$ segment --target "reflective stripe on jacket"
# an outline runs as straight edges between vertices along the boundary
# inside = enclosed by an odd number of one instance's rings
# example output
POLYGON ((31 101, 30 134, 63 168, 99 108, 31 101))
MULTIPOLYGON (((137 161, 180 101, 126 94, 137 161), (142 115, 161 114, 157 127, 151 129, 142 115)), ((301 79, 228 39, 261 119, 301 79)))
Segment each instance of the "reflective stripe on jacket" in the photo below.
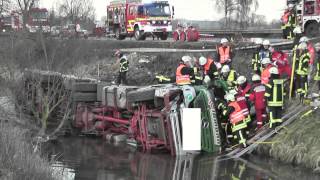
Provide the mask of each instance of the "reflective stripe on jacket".
POLYGON ((182 85, 191 84, 191 82, 190 75, 182 75, 181 71, 184 67, 188 67, 184 64, 180 64, 177 69, 176 72, 176 82, 178 85, 182 85))
POLYGON ((222 47, 219 47, 220 63, 223 64, 225 64, 226 63, 229 58, 230 60, 230 46, 225 47, 221 46, 222 47))
POLYGON ((265 85, 266 87, 265 97, 267 97, 267 102, 268 106, 273 107, 279 107, 283 106, 284 100, 284 80, 278 79, 274 79, 273 81, 268 84, 265 85))
POLYGON ((229 117, 230 118, 230 122, 234 125, 235 125, 240 122, 244 120, 245 120, 245 116, 244 116, 238 103, 236 102, 230 102, 229 105, 230 106, 234 108, 234 112, 231 113, 229 117))

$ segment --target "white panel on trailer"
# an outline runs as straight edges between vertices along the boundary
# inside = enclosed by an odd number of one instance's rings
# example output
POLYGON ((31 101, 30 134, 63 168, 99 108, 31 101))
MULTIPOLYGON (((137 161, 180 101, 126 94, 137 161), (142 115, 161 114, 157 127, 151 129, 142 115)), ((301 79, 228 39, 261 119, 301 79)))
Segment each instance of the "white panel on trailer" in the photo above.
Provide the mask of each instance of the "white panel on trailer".
POLYGON ((201 109, 199 108, 184 108, 182 111, 182 134, 183 138, 182 142, 184 151, 200 151, 201 149, 201 109))

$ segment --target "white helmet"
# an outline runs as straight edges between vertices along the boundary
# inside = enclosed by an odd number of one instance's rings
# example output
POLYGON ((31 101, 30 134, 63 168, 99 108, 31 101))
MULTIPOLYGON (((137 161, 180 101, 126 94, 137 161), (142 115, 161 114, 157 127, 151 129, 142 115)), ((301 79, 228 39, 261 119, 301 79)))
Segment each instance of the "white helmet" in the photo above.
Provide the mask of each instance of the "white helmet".
POLYGON ((245 83, 247 80, 245 76, 239 76, 236 81, 238 85, 239 84, 240 85, 245 83))
POLYGON ((263 44, 263 40, 261 38, 257 38, 255 42, 256 45, 262 45, 263 44))
POLYGON ((297 34, 301 34, 302 32, 301 28, 302 27, 298 26, 294 28, 293 33, 297 34))
POLYGON ((252 77, 252 81, 260 81, 261 79, 259 75, 258 74, 254 74, 252 77))
POLYGON ((189 56, 183 56, 182 59, 183 62, 186 63, 190 62, 192 58, 189 56))
POLYGON ((221 40, 221 44, 230 42, 225 38, 222 38, 221 40))
POLYGON ((270 41, 268 40, 264 40, 262 44, 264 45, 262 46, 270 46, 270 41))
POLYGON ((204 66, 207 62, 207 58, 206 58, 202 56, 199 58, 199 65, 204 66))
POLYGON ((230 72, 230 67, 228 65, 224 65, 221 70, 221 73, 226 73, 230 72))
POLYGON ((271 62, 270 58, 264 58, 261 60, 261 64, 264 65, 270 64, 271 62))
POLYGON ((224 96, 225 100, 230 101, 235 101, 235 96, 233 94, 229 93, 228 93, 224 96))
POLYGON ((217 62, 215 62, 215 64, 218 70, 222 68, 222 67, 221 63, 217 62))
POLYGON ((294 4, 290 4, 292 3, 288 4, 288 8, 293 8, 294 6, 294 4))
POLYGON ((320 43, 316 43, 314 46, 317 51, 320 50, 320 43))
POLYGON ((270 73, 271 74, 277 74, 275 75, 279 74, 278 68, 274 67, 272 67, 272 69, 271 67, 269 71, 270 73))
POLYGON ((298 45, 298 49, 302 50, 306 50, 307 48, 307 43, 303 42, 298 45))
POLYGON ((305 43, 309 41, 309 39, 305 36, 304 36, 300 38, 299 43, 301 43, 305 42, 305 43))

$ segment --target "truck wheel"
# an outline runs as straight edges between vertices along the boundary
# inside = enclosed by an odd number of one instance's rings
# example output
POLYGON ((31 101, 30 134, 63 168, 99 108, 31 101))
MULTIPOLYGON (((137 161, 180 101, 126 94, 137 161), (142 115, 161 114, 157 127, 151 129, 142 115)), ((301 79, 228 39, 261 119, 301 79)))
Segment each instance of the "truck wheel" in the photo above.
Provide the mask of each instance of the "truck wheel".
POLYGON ((162 35, 161 33, 160 39, 163 40, 167 40, 168 36, 168 33, 163 33, 162 35))
POLYGON ((319 34, 319 27, 318 23, 314 23, 316 22, 312 23, 308 25, 307 26, 305 30, 307 36, 312 37, 318 36, 319 34))
POLYGON ((186 39, 186 33, 185 32, 181 32, 180 35, 179 41, 180 40, 182 42, 184 42, 186 39))
POLYGON ((120 28, 116 28, 115 31, 115 35, 117 40, 124 40, 125 38, 125 36, 123 35, 121 35, 120 28))
POLYGON ((179 39, 179 35, 177 31, 174 31, 172 37, 173 35, 173 40, 176 41, 180 40, 179 39))
POLYGON ((134 33, 135 39, 139 41, 140 40, 145 40, 146 38, 144 34, 139 30, 139 27, 136 27, 134 31, 134 33))

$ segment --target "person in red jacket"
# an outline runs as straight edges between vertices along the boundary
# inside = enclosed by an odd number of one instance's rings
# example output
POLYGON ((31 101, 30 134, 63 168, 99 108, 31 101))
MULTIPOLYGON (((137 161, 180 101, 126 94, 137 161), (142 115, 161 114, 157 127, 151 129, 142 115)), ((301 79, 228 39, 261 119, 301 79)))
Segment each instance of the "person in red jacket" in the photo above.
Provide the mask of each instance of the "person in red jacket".
POLYGON ((252 81, 253 83, 250 96, 249 97, 250 101, 254 103, 256 115, 257 125, 257 129, 259 129, 263 126, 265 118, 266 118, 266 104, 264 96, 266 88, 265 87, 262 83, 261 85, 261 79, 259 75, 255 74, 252 77, 252 81))
POLYGON ((273 64, 272 66, 271 62, 270 58, 263 58, 261 62, 263 70, 261 74, 261 80, 262 84, 267 84, 269 81, 270 77, 270 73, 269 71, 271 67, 273 67, 273 64))
POLYGON ((291 67, 291 66, 288 61, 288 54, 287 54, 282 51, 277 51, 273 49, 272 58, 273 64, 275 64, 278 68, 279 74, 281 78, 285 73, 288 77, 288 79, 290 79, 292 70, 291 67))
POLYGON ((239 105, 242 110, 243 113, 246 118, 246 123, 250 123, 251 121, 250 113, 249 108, 248 100, 250 93, 251 86, 247 81, 247 79, 243 76, 239 76, 237 79, 238 89, 237 96, 236 94, 236 99, 239 105))
POLYGON ((310 55, 310 59, 309 63, 311 66, 315 63, 314 62, 316 56, 316 52, 314 47, 312 43, 313 42, 310 42, 309 38, 305 36, 304 36, 300 38, 299 43, 302 44, 300 43, 305 43, 307 44, 307 48, 310 55))

